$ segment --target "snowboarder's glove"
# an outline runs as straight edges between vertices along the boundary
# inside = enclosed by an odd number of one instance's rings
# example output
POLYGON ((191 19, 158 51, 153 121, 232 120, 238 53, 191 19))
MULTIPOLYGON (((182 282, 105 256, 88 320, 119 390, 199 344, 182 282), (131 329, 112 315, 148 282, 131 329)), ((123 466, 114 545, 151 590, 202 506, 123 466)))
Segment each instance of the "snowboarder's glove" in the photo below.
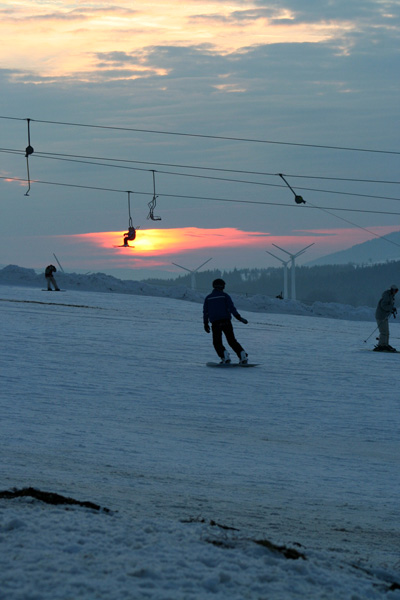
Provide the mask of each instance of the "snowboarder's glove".
POLYGON ((248 320, 244 319, 246 318, 240 317, 240 319, 239 319, 242 323, 247 324, 248 324, 248 320))
POLYGON ((398 309, 394 308, 393 309, 392 313, 394 318, 396 318, 397 310, 398 309))
POLYGON ((206 333, 210 333, 210 328, 209 324, 205 323, 204 324, 204 329, 206 333))

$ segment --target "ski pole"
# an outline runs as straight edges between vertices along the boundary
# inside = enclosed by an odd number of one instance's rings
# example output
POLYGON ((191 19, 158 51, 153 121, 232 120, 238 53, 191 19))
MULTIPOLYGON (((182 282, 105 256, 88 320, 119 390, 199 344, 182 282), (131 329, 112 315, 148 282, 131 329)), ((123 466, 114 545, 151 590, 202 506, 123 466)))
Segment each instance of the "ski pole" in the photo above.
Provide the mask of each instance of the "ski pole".
POLYGON ((373 331, 364 341, 365 344, 369 339, 376 331, 378 329, 378 325, 373 331))

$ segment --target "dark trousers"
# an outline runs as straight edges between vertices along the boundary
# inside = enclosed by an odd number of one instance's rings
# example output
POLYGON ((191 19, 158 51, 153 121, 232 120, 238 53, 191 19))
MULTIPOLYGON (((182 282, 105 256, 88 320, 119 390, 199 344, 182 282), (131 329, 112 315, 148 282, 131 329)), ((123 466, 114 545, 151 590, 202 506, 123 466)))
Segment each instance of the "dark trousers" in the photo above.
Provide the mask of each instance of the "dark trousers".
POLYGON ((217 354, 220 358, 224 357, 225 348, 223 344, 222 334, 224 334, 227 342, 237 355, 240 359, 240 354, 243 350, 242 346, 238 342, 235 337, 231 320, 219 320, 212 323, 212 328, 213 344, 217 354))

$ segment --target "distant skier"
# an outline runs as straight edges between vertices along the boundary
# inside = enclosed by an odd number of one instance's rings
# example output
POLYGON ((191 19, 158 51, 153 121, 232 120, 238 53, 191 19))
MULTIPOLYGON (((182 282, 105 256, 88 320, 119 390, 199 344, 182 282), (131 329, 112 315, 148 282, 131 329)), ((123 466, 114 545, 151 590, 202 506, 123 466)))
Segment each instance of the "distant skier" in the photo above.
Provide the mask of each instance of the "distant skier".
POLYGON ((396 349, 389 345, 389 327, 388 320, 391 314, 396 317, 397 310, 394 305, 395 300, 395 296, 398 291, 398 285, 392 285, 391 288, 383 292, 382 296, 377 305, 375 316, 380 335, 379 336, 378 344, 374 349, 374 351, 396 352, 396 349))
POLYGON ((48 265, 45 270, 45 276, 47 284, 47 289, 48 291, 52 291, 51 283, 54 287, 55 291, 60 291, 60 290, 57 285, 56 281, 53 275, 57 270, 55 266, 53 265, 48 265))
POLYGON ((210 329, 209 322, 211 322, 213 340, 213 344, 216 352, 221 359, 221 363, 230 363, 230 356, 223 344, 222 334, 224 334, 228 343, 237 355, 241 364, 247 364, 248 360, 248 355, 235 337, 231 320, 231 315, 244 324, 248 323, 247 319, 242 318, 235 307, 231 298, 228 294, 223 291, 225 287, 225 282, 221 279, 215 279, 213 282, 213 290, 205 299, 203 309, 204 330, 210 334, 210 329))

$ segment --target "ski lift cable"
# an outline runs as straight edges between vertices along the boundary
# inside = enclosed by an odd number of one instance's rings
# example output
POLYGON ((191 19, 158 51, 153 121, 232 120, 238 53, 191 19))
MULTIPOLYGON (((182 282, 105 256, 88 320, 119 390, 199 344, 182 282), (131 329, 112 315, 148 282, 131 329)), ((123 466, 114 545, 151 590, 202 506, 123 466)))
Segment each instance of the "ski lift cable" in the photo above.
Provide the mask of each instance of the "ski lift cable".
MULTIPOLYGON (((277 177, 277 173, 258 171, 253 171, 202 166, 171 163, 161 163, 153 161, 141 161, 137 160, 103 157, 56 153, 37 152, 34 154, 38 158, 47 158, 57 160, 65 160, 80 159, 97 161, 102 160, 112 162, 128 163, 159 166, 216 172, 220 172, 277 177)), ((381 184, 400 185, 400 181, 373 179, 313 175, 288 173, 287 176, 293 178, 313 179, 322 180, 350 182, 355 182, 371 184, 381 184)), ((0 152, 21 154, 19 150, 4 148, 0 148, 0 152)), ((98 164, 96 161, 91 164, 98 164)), ((114 165, 105 165, 111 167, 114 165)))
MULTIPOLYGON (((200 200, 221 202, 245 204, 258 205, 273 206, 285 208, 296 208, 292 203, 289 204, 259 200, 244 200, 228 198, 197 196, 163 193, 162 196, 166 198, 173 198, 186 200, 200 200)), ((34 182, 38 184, 91 190, 126 194, 126 190, 78 184, 44 181, 35 179, 34 182)), ((308 203, 303 208, 303 210, 308 208, 330 210, 345 212, 351 212, 365 214, 390 215, 400 216, 400 212, 376 210, 330 207, 321 207, 308 203)), ((8 176, 0 176, 0 180, 26 182, 27 180, 23 178, 12 177, 8 176)), ((139 195, 152 195, 151 192, 135 191, 131 193, 139 195)))
MULTIPOLYGON (((179 168, 217 172, 221 172, 267 176, 278 176, 275 172, 253 171, 212 167, 207 167, 203 166, 171 163, 162 163, 151 161, 143 161, 128 159, 124 159, 104 157, 91 156, 41 152, 36 154, 36 156, 50 157, 53 158, 60 157, 93 160, 105 160, 111 162, 119 162, 167 167, 179 168)), ((396 181, 373 179, 367 179, 310 175, 303 174, 301 175, 288 173, 287 176, 294 178, 314 179, 352 182, 400 185, 400 181, 396 181)))
MULTIPOLYGON (((351 221, 329 212, 329 210, 365 213, 393 215, 400 216, 400 213, 352 209, 324 208, 308 203, 302 210, 309 208, 321 210, 339 219, 376 237, 400 247, 400 245, 385 237, 378 234, 351 221)), ((294 208, 293 204, 284 205, 286 204, 262 201, 248 201, 228 199, 187 196, 171 194, 162 194, 166 197, 172 197, 186 199, 191 199, 206 200, 247 204, 270 205, 282 207, 290 207, 294 208)), ((126 193, 126 190, 121 190, 99 187, 43 181, 35 180, 35 183, 40 184, 51 185, 84 189, 88 189, 100 191, 126 193)), ((25 179, 19 178, 12 178, 0 175, 0 179, 16 181, 26 181, 25 179)), ((136 192, 135 193, 143 195, 149 195, 149 192, 136 192)), ((160 220, 157 216, 154 220, 160 220)))
MULTIPOLYGON (((400 154, 400 152, 386 151, 371 149, 343 147, 286 142, 281 142, 265 140, 232 137, 224 136, 215 136, 200 134, 191 134, 179 132, 173 132, 137 129, 106 126, 101 126, 85 124, 38 120, 36 122, 43 123, 98 128, 131 131, 140 131, 144 133, 154 133, 168 135, 177 135, 213 139, 259 143, 266 143, 315 148, 323 148, 327 149, 352 151, 385 153, 390 154, 400 154)), ((33 153, 33 149, 30 143, 30 121, 33 119, 27 119, 28 129, 28 145, 26 149, 27 171, 29 187, 25 195, 29 195, 30 186, 29 159, 29 155, 33 153)), ((153 212, 156 205, 155 182, 155 172, 153 169, 153 188, 154 186, 153 198, 149 205, 150 210, 148 218, 159 221, 160 217, 155 217, 153 212)), ((281 173, 279 175, 291 190, 294 194, 296 203, 305 203, 302 197, 297 195, 281 173)), ((377 235, 369 230, 348 221, 354 226, 360 227, 372 235, 377 235)), ((319 209, 331 214, 325 209, 319 207, 319 209)), ((0 118, 8 118, 1 116, 0 118)), ((399 246, 400 244, 394 244, 399 246)))
MULTIPOLYGON (((365 211, 350 209, 341 209, 333 208, 327 209, 309 204, 303 208, 309 208, 322 210, 327 213, 378 238, 385 240, 399 247, 400 245, 385 237, 375 233, 370 230, 337 215, 330 213, 329 210, 344 210, 354 212, 365 212, 383 214, 392 214, 400 216, 400 213, 391 213, 375 211, 365 211)), ((262 201, 246 201, 227 199, 208 198, 185 196, 178 196, 170 194, 164 194, 164 196, 172 197, 176 197, 188 199, 200 199, 209 200, 230 202, 250 204, 273 205, 278 206, 286 206, 294 207, 292 204, 288 205, 283 205, 279 203, 273 203, 262 201)), ((43 184, 88 189, 126 193, 126 191, 120 190, 113 190, 108 188, 104 188, 89 186, 85 186, 74 184, 70 184, 50 182, 40 181, 39 180, 35 183, 43 184)), ((19 181, 26 181, 19 178, 9 178, 4 176, 0 176, 0 179, 3 179, 19 181)), ((148 192, 134 192, 139 194, 148 195, 148 192)), ((156 217, 152 220, 159 220, 161 219, 156 217)), ((154 199, 155 186, 154 188, 153 199, 154 199)))
POLYGON ((376 238, 384 240, 393 245, 400 247, 400 244, 396 242, 381 235, 377 234, 371 230, 355 223, 338 215, 336 215, 329 210, 321 207, 314 206, 310 204, 311 207, 316 208, 340 220, 358 228, 376 237, 376 238))
MULTIPOLYGON (((376 234, 370 230, 344 218, 334 214, 328 210, 324 209, 325 208, 318 207, 321 211, 326 213, 332 216, 359 228, 380 239, 384 239, 390 243, 400 247, 398 243, 388 239, 384 236, 376 234)), ((297 195, 295 191, 283 175, 284 174, 278 174, 287 185, 290 190, 291 190, 295 197, 295 202, 298 204, 306 204, 306 201, 302 197, 297 195)))
MULTIPOLYGON (((231 183, 236 183, 269 187, 273 187, 284 188, 285 186, 278 184, 269 183, 218 177, 207 176, 159 170, 157 172, 165 175, 187 177, 197 178, 218 181, 223 181, 231 183)), ((318 188, 300 187, 297 189, 308 191, 357 197, 384 200, 400 201, 400 198, 388 196, 380 196, 373 194, 366 194, 354 192, 349 192, 334 190, 330 190, 318 188)), ((89 164, 91 165, 139 171, 155 171, 152 169, 147 169, 138 167, 134 167, 122 165, 108 165, 110 164, 84 160, 46 156, 42 156, 38 153, 35 153, 36 158, 45 158, 53 160, 63 160, 67 162, 74 162, 82 164, 89 164)), ((282 174, 267 174, 281 177, 289 188, 293 191, 293 189, 284 178, 282 174)), ((398 183, 396 182, 387 182, 369 181, 369 183, 398 183)), ((355 180, 360 181, 368 182, 365 180, 355 180)), ((295 197, 302 198, 295 194, 295 197)), ((105 160, 114 160, 112 159, 102 159, 105 160)))
MULTIPOLYGON (((200 134, 184 132, 146 129, 89 124, 90 123, 82 123, 34 119, 30 119, 38 123, 45 124, 68 126, 120 131, 144 133, 187 137, 227 141, 266 144, 273 144, 300 147, 305 147, 319 149, 325 149, 345 151, 366 152, 370 153, 389 154, 399 155, 400 151, 385 150, 366 148, 339 146, 324 144, 315 144, 295 142, 288 142, 251 138, 247 138, 232 136, 220 136, 208 134, 200 134)), ((0 119, 23 120, 18 118, 5 116, 0 115, 0 119)))
MULTIPOLYGON (((174 176, 188 177, 233 183, 271 187, 278 187, 282 188, 286 186, 277 184, 227 178, 207 176, 183 173, 157 170, 158 173, 174 176)), ((312 191, 320 193, 327 193, 376 199, 400 201, 400 198, 384 196, 379 196, 372 194, 365 194, 353 192, 348 192, 332 190, 328 190, 317 188, 299 187, 298 189, 308 191, 312 191)), ((89 164, 113 168, 117 168, 140 171, 148 171, 149 169, 119 165, 108 165, 105 163, 92 162, 83 160, 71 159, 60 159, 69 162, 76 162, 84 164, 89 164)), ((277 174, 265 174, 270 175, 277 176, 277 174)), ((391 182, 381 182, 384 183, 393 183, 391 182)), ((373 183, 372 180, 367 183, 373 183)), ((374 183, 380 183, 376 181, 374 183)))

